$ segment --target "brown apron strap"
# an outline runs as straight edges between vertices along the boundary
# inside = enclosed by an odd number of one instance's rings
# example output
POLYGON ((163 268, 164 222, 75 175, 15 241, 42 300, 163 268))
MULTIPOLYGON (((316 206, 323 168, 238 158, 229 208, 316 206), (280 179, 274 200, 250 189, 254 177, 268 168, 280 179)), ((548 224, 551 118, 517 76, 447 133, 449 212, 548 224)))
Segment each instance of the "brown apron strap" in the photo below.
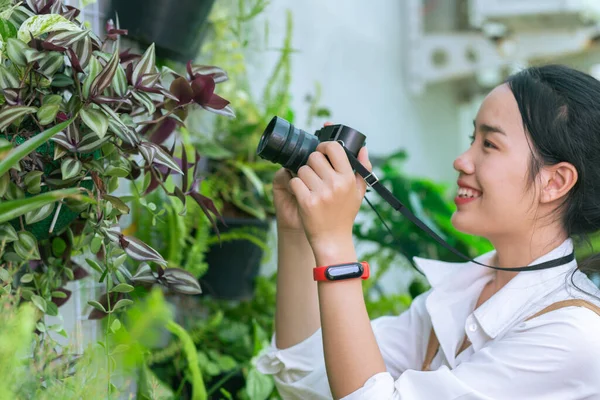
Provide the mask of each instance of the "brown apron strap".
MULTIPOLYGON (((597 306, 587 301, 578 299, 572 299, 568 300, 565 300, 554 303, 530 317, 526 319, 527 321, 552 311, 562 308, 572 306, 584 307, 589 309, 600 315, 600 307, 597 306)), ((439 350, 439 341, 433 328, 431 330, 424 361, 422 365, 422 371, 429 371, 431 363, 439 350)))

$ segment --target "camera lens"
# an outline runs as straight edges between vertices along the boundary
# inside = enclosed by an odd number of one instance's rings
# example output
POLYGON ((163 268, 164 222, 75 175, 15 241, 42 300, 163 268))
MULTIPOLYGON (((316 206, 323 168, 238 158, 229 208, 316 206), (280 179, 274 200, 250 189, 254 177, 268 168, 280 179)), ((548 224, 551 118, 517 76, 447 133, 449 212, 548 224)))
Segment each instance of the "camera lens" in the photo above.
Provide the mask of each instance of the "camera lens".
POLYGON ((262 158, 281 165, 286 168, 296 173, 300 167, 306 164, 309 156, 315 150, 319 143, 319 139, 315 136, 295 127, 284 119, 275 116, 270 122, 264 132, 260 140, 257 150, 257 155, 262 158))

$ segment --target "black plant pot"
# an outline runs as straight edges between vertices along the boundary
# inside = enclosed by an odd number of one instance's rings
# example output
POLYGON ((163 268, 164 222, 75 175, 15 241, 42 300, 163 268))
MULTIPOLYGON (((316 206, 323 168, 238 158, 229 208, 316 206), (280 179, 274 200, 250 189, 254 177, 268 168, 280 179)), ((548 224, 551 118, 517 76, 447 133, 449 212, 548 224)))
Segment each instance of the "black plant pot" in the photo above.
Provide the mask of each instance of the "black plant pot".
MULTIPOLYGON (((255 280, 259 272, 260 264, 264 253, 262 248, 248 240, 238 239, 212 245, 206 255, 205 259, 208 265, 208 272, 199 279, 204 294, 220 299, 235 300, 249 300, 254 296, 255 286, 255 280)), ((269 222, 250 218, 229 218, 225 217, 226 227, 219 222, 218 228, 221 233, 226 233, 239 228, 251 228, 266 238, 269 228, 269 222)))
POLYGON ((206 20, 216 0, 111 0, 111 10, 109 16, 114 17, 117 12, 121 28, 128 30, 128 37, 145 46, 155 43, 157 57, 178 61, 183 63, 195 58, 206 34, 207 28, 206 20))

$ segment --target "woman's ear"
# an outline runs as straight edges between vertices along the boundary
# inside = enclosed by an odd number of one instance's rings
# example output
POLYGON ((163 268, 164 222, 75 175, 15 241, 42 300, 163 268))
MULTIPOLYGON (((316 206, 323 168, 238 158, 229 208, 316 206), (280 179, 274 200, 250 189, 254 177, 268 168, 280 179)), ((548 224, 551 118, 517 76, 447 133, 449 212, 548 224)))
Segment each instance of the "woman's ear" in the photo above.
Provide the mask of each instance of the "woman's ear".
POLYGON ((571 164, 567 162, 562 162, 551 166, 544 167, 541 172, 541 176, 543 185, 540 200, 543 203, 550 203, 565 196, 577 182, 578 178, 578 174, 576 168, 571 164))

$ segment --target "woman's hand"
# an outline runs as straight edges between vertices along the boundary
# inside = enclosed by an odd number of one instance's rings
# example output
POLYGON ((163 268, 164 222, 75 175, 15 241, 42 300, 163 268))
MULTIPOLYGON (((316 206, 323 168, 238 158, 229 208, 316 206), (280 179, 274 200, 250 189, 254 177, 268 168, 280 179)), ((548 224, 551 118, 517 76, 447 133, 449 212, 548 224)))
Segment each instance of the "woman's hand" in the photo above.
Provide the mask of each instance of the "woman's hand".
POLYGON ((276 215, 277 224, 278 230, 297 232, 303 232, 303 228, 299 213, 297 201, 292 192, 289 183, 292 178, 292 173, 288 170, 284 168, 280 168, 276 173, 273 180, 273 197, 276 215))
MULTIPOLYGON (((327 253, 337 248, 342 244, 346 245, 352 242, 352 227, 366 190, 366 183, 360 175, 354 173, 347 156, 340 143, 332 141, 321 142, 314 152, 309 156, 307 164, 299 169, 297 177, 292 178, 289 182, 289 186, 297 201, 300 216, 305 232, 317 259, 322 252, 327 253)), ((358 160, 370 171, 372 167, 365 146, 359 151, 358 160)))

